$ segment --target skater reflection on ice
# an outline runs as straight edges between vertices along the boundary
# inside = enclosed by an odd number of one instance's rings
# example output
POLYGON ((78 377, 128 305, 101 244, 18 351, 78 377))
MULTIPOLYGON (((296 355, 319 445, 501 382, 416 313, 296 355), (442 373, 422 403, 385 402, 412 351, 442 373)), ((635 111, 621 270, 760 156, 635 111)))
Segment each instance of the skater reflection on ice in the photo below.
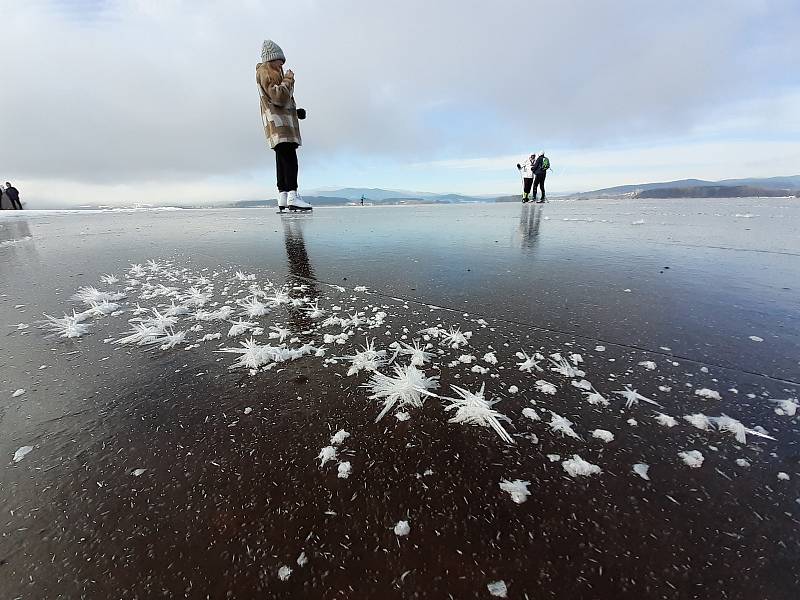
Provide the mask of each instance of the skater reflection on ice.
MULTIPOLYGON (((283 221, 285 249, 287 254, 289 275, 286 280, 289 288, 289 295, 292 300, 306 299, 305 306, 319 298, 315 275, 307 253, 303 233, 306 218, 283 217, 283 221)), ((294 331, 300 331, 311 328, 314 324, 305 310, 294 305, 294 301, 289 311, 291 315, 290 319, 294 331)))
POLYGON ((520 246, 525 249, 533 249, 538 246, 539 236, 539 231, 541 220, 542 211, 541 207, 527 203, 522 206, 519 223, 518 230, 520 237, 520 246))

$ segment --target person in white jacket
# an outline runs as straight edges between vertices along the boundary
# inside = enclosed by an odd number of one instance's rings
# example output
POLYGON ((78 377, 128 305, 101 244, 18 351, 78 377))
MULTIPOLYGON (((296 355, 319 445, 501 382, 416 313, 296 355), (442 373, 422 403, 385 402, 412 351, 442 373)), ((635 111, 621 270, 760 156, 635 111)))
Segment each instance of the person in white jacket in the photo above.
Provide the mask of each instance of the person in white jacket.
POLYGON ((530 156, 525 158, 522 162, 517 164, 517 167, 521 174, 523 179, 523 191, 522 202, 524 203, 529 202, 529 196, 533 181, 533 165, 536 159, 536 154, 531 154, 530 156))

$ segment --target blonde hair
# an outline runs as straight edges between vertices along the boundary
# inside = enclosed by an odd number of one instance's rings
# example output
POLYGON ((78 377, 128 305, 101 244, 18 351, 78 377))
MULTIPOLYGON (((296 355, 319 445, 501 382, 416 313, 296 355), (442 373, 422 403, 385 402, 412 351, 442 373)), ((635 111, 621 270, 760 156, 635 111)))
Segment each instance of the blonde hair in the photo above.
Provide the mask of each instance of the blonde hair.
POLYGON ((267 78, 267 83, 269 86, 279 84, 283 81, 284 73, 282 65, 277 68, 278 69, 274 68, 271 62, 266 62, 261 64, 263 64, 266 70, 268 79, 267 78))

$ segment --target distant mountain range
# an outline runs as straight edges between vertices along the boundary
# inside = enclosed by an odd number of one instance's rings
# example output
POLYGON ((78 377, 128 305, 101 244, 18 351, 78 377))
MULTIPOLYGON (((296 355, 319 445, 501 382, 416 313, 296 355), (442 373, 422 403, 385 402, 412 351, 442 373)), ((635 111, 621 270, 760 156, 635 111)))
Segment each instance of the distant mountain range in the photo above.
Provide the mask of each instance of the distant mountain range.
POLYGON ((630 197, 643 198, 720 197, 795 196, 800 194, 800 175, 779 177, 731 179, 716 181, 709 181, 694 179, 688 179, 676 181, 619 186, 570 195, 577 198, 630 197))

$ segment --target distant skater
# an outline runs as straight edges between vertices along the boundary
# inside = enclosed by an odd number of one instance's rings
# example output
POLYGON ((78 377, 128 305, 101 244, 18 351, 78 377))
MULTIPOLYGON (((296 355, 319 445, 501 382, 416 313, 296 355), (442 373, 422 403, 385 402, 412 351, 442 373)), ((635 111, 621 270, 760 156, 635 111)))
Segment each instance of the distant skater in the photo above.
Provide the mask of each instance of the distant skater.
POLYGON ((529 195, 531 190, 531 186, 533 182, 533 167, 535 159, 535 154, 531 154, 528 158, 524 159, 521 164, 517 163, 517 167, 523 178, 523 191, 522 202, 525 203, 529 202, 529 195))
POLYGON ((298 193, 298 168, 297 149, 302 143, 298 119, 305 118, 305 111, 297 108, 293 95, 295 80, 293 70, 284 71, 283 66, 286 61, 283 51, 276 43, 266 39, 262 44, 261 62, 256 65, 256 79, 259 90, 262 120, 264 131, 271 148, 275 150, 278 194, 278 208, 281 213, 285 209, 307 211, 312 209, 311 205, 301 199, 298 193))
POLYGON ((537 201, 538 188, 541 188, 541 200, 538 202, 542 203, 546 201, 545 185, 544 187, 547 169, 550 169, 550 161, 542 151, 537 158, 532 169, 534 177, 533 190, 533 201, 537 201))
POLYGON ((12 186, 10 182, 6 182, 6 187, 4 191, 6 196, 10 202, 13 209, 18 210, 22 210, 22 206, 19 197, 19 193, 17 189, 12 186))

